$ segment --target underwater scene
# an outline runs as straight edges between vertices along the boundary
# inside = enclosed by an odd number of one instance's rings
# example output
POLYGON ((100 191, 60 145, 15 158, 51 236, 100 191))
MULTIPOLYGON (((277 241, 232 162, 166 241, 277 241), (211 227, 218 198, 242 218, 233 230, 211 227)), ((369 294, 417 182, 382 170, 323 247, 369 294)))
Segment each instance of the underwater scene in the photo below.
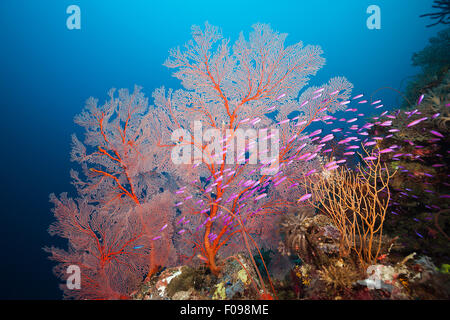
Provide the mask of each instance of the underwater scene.
MULTIPOLYGON (((94 1, 80 0, 6 1, 0 3, 2 123, 2 282, 1 299, 162 300, 450 300, 450 91, 450 0, 247 1, 94 1)), ((192 316, 203 311, 195 308, 183 310, 192 316)))

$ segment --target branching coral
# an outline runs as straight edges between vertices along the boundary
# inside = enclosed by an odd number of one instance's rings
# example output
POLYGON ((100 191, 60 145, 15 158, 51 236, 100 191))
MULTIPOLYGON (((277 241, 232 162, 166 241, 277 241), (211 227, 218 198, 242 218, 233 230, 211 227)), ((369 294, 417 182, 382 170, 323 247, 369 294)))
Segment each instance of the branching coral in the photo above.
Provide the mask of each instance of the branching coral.
MULTIPOLYGON (((315 196, 315 207, 328 215, 339 230, 341 235, 340 242, 340 256, 347 256, 353 251, 357 256, 363 267, 367 266, 376 260, 380 252, 383 227, 390 197, 389 180, 394 175, 389 173, 387 166, 382 163, 379 155, 371 154, 372 160, 364 160, 365 166, 360 165, 357 171, 352 171, 345 167, 338 168, 331 176, 319 176, 317 180, 310 184, 311 189, 315 196)), ((368 156, 368 151, 363 148, 368 156)))
POLYGON ((432 7, 439 10, 439 11, 431 13, 421 15, 420 17, 429 17, 434 20, 438 20, 437 21, 427 26, 428 27, 434 26, 440 24, 440 23, 445 24, 449 24, 450 22, 450 0, 435 0, 433 5, 432 7))

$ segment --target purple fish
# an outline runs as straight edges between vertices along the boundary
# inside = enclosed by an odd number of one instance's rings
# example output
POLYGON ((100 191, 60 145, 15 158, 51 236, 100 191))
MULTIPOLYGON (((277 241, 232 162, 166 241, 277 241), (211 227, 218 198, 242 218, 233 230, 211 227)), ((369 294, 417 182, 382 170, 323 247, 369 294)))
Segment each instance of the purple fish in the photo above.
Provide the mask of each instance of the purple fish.
POLYGON ((444 138, 444 134, 443 136, 441 133, 434 130, 431 130, 428 132, 432 133, 432 134, 442 138, 444 138))
POLYGON ((307 161, 308 161, 313 159, 319 154, 315 153, 313 154, 304 160, 307 161))
POLYGON ((315 131, 308 136, 311 137, 312 137, 321 133, 322 131, 322 129, 319 129, 315 131))
POLYGON ((282 98, 287 94, 284 93, 280 95, 275 99, 278 100, 282 98))
POLYGON ((306 200, 312 197, 312 194, 306 194, 302 196, 298 199, 298 202, 301 202, 306 200))
POLYGON ((409 127, 410 127, 415 125, 427 119, 428 119, 428 117, 424 117, 419 119, 418 119, 414 121, 413 121, 406 126, 409 127))
POLYGON ((255 198, 255 201, 259 200, 267 196, 267 193, 264 193, 260 195, 255 198))
POLYGON ((432 118, 433 119, 437 118, 440 114, 441 113, 437 113, 433 115, 432 118))
POLYGON ((321 88, 316 90, 312 93, 314 94, 319 93, 325 90, 325 88, 321 88))
POLYGON ((335 137, 334 136, 333 134, 329 134, 322 138, 321 142, 320 140, 321 143, 326 142, 331 140, 335 137))
POLYGON ((280 179, 280 180, 275 183, 274 182, 274 186, 278 186, 280 184, 285 180, 287 179, 287 176, 284 176, 284 177, 280 179))
POLYGON ((329 167, 336 164, 336 161, 332 161, 330 162, 326 164, 325 163, 325 168, 329 167))
POLYGON ((419 98, 417 104, 418 105, 420 105, 423 100, 425 96, 423 93, 419 98))

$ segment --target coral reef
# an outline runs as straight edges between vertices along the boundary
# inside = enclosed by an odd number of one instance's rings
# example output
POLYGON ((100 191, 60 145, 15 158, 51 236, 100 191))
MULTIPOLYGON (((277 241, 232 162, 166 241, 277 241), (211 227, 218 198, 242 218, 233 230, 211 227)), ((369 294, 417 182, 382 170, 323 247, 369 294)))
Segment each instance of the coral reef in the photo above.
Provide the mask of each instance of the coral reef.
POLYGON ((339 230, 333 225, 331 219, 325 215, 321 214, 315 214, 314 208, 310 207, 301 207, 297 212, 286 214, 283 218, 281 225, 281 231, 284 237, 284 241, 279 248, 279 252, 286 255, 296 254, 301 260, 309 263, 313 263, 318 266, 322 263, 326 256, 325 254, 329 254, 338 253, 340 234, 339 230))
POLYGON ((397 170, 397 174, 390 181, 392 188, 390 205, 392 214, 388 218, 386 230, 389 234, 400 237, 400 241, 403 245, 403 253, 410 251, 421 252, 428 255, 440 263, 447 263, 450 258, 449 236, 450 232, 450 215, 448 195, 450 191, 450 186, 448 182, 448 167, 450 160, 448 151, 449 139, 449 130, 450 72, 448 72, 440 84, 428 90, 420 104, 413 107, 396 112, 393 116, 392 125, 388 127, 377 126, 373 127, 371 132, 378 136, 386 134, 391 137, 379 141, 378 145, 381 150, 396 145, 395 152, 382 154, 382 160, 393 170, 397 170), (416 117, 427 118, 418 124, 407 127, 416 117))
POLYGON ((413 106, 415 101, 417 101, 421 94, 423 94, 442 83, 444 78, 449 70, 450 66, 450 53, 448 49, 450 46, 450 27, 439 32, 436 36, 429 39, 429 45, 419 52, 413 54, 412 59, 412 65, 421 68, 420 72, 411 79, 406 86, 405 95, 406 98, 402 105, 402 109, 413 106))
POLYGON ((303 299, 449 299, 450 185, 447 181, 450 154, 448 150, 450 81, 448 45, 450 32, 446 29, 430 42, 430 46, 413 57, 413 63, 424 71, 408 87, 407 100, 418 99, 416 104, 395 112, 386 111, 361 127, 355 122, 365 114, 338 119, 331 115, 339 111, 355 113, 358 109, 347 104, 369 105, 362 94, 349 98, 353 85, 342 77, 336 77, 319 87, 312 87, 300 92, 307 82, 324 64, 320 47, 297 44, 285 47, 285 35, 272 30, 268 25, 256 24, 247 41, 242 34, 231 48, 217 28, 206 23, 204 28, 192 27, 192 38, 183 49, 174 48, 165 64, 181 82, 183 89, 175 90, 160 88, 153 93, 155 106, 150 107, 139 86, 132 92, 111 90, 107 101, 101 105, 92 97, 75 121, 86 130, 84 142, 73 136, 72 159, 81 166, 81 174, 72 170, 71 174, 77 193, 75 200, 63 193, 58 197, 51 195, 56 220, 49 232, 68 240, 68 249, 44 248, 56 262, 55 273, 63 280, 70 278, 65 269, 73 265, 82 267, 82 290, 64 289, 65 297, 80 299, 192 300, 303 299), (234 149, 234 139, 243 131, 274 129, 277 140, 268 145, 268 136, 250 136, 237 158, 228 162, 229 149, 234 149), (272 156, 258 165, 249 161, 256 152, 251 145, 262 142, 272 156), (310 133, 305 130, 317 120, 331 125, 335 120, 351 124, 348 128, 318 129, 310 133), (218 145, 196 138, 198 123, 217 134, 213 139, 218 145))
POLYGON ((229 259, 222 268, 221 276, 217 277, 211 273, 209 269, 202 266, 194 268, 187 266, 171 268, 165 270, 159 274, 154 275, 150 282, 145 284, 137 291, 133 294, 132 298, 139 300, 206 300, 210 299, 214 300, 245 299, 257 299, 262 293, 256 287, 253 279, 257 279, 256 273, 252 269, 250 260, 242 255, 237 255, 235 260, 229 259))

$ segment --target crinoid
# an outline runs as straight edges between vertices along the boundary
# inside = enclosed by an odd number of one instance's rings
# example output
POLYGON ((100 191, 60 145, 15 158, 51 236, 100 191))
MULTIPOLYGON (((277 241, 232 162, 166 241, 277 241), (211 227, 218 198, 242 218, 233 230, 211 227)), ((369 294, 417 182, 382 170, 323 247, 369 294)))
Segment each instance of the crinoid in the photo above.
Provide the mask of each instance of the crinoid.
POLYGON ((305 254, 308 249, 308 241, 306 237, 308 230, 311 226, 312 218, 314 211, 312 208, 303 208, 295 213, 286 214, 281 225, 282 232, 285 237, 285 243, 288 249, 296 253, 305 254))
POLYGON ((447 107, 450 102, 450 72, 448 72, 443 81, 439 86, 428 92, 428 97, 423 101, 424 107, 429 107, 432 112, 441 114, 433 120, 437 127, 442 131, 450 131, 450 112, 447 107))
POLYGON ((319 274, 320 278, 324 281, 329 288, 333 288, 335 290, 350 288, 355 281, 359 279, 360 275, 357 269, 353 265, 345 263, 344 259, 338 259, 336 260, 332 260, 328 266, 324 266, 319 270, 319 274))

